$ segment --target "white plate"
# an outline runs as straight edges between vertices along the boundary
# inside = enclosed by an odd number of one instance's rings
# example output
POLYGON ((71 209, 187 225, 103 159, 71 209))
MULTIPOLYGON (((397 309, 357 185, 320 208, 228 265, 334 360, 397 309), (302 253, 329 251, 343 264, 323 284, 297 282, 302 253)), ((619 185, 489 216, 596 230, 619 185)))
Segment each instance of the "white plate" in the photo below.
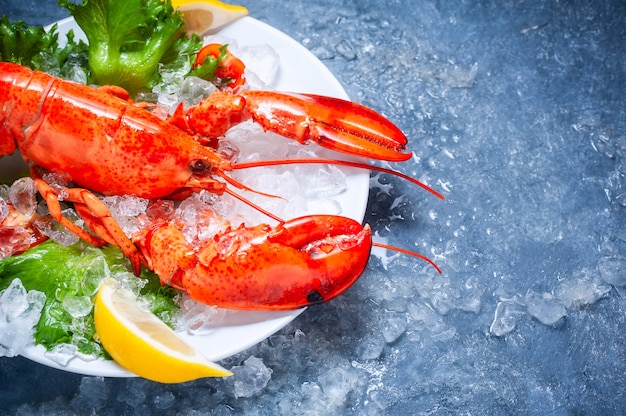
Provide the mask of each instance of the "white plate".
MULTIPOLYGON (((219 34, 235 39, 240 46, 269 45, 277 52, 280 58, 280 66, 278 74, 272 85, 272 89, 279 90, 312 93, 348 99, 347 94, 338 81, 324 65, 304 47, 288 36, 270 26, 250 17, 244 17, 221 30, 219 34)), ((180 335, 211 360, 219 360, 240 352, 263 340, 282 328, 303 312, 303 310, 280 312, 249 312, 233 311, 229 313, 225 323, 208 334, 192 336, 185 333, 180 335)), ((67 366, 61 366, 44 356, 45 349, 41 346, 30 346, 23 352, 23 356, 44 365, 75 373, 112 377, 130 377, 135 376, 113 362, 100 359, 95 361, 87 362, 77 358, 72 359, 67 366)), ((346 173, 348 190, 337 198, 341 205, 343 215, 359 221, 363 220, 367 202, 369 185, 369 173, 352 169, 342 169, 346 173)), ((63 34, 72 28, 77 37, 85 39, 72 17, 58 22, 59 33, 63 34)), ((8 162, 6 157, 0 168, 0 177, 6 176, 8 162)))

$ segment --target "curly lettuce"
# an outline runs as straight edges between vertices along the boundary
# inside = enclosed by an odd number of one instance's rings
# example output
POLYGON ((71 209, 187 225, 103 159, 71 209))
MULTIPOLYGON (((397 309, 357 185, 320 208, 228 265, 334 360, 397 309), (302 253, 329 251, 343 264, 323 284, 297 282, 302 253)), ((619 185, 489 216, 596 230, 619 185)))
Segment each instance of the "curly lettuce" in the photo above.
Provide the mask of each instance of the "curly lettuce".
POLYGON ((41 26, 29 26, 23 21, 11 22, 3 15, 0 19, 0 61, 12 62, 65 78, 75 79, 76 68, 84 68, 87 64, 87 52, 88 46, 84 42, 75 40, 74 34, 71 30, 66 34, 67 40, 61 47, 56 24, 52 26, 51 30, 47 31, 41 26))
POLYGON ((59 0, 59 5, 68 9, 87 37, 89 46, 90 82, 100 85, 110 84, 123 87, 133 95, 140 91, 149 90, 160 82, 159 65, 173 64, 190 66, 197 52, 202 46, 202 41, 198 35, 187 36, 182 28, 184 23, 180 14, 174 10, 169 0, 83 0, 82 4, 76 4, 67 0, 59 0))

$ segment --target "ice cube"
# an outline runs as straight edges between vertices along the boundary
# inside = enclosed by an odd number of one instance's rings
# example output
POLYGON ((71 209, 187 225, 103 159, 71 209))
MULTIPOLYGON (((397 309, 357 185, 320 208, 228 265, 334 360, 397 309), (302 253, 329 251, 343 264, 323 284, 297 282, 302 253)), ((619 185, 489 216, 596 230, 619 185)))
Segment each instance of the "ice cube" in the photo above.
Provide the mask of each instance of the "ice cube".
POLYGON ((90 296, 67 296, 62 300, 62 305, 66 312, 70 314, 74 318, 80 318, 86 316, 91 312, 93 305, 90 296))
POLYGON ((157 219, 161 219, 168 220, 175 211, 175 206, 174 201, 170 200, 151 200, 146 209, 146 213, 150 218, 157 219))
POLYGON ((12 357, 21 353, 24 347, 33 342, 33 326, 39 321, 42 309, 45 302, 45 294, 41 292, 33 290, 27 292, 19 279, 14 279, 8 287, 0 293, 0 356, 5 356, 12 357))
POLYGON ((370 335, 360 340, 359 344, 357 345, 356 350, 358 357, 363 360, 369 360, 376 359, 380 357, 383 351, 385 344, 385 340, 381 336, 373 334, 375 335, 370 335))
POLYGON ((404 313, 394 312, 386 312, 383 318, 381 323, 382 329, 382 334, 384 338, 386 343, 393 343, 406 331, 407 327, 406 316, 404 313))
POLYGON ((45 303, 46 299, 46 295, 42 292, 35 290, 30 290, 27 295, 29 304, 28 308, 21 316, 28 324, 35 325, 39 321, 41 312, 45 303))
POLYGON ((337 407, 342 405, 346 402, 348 394, 356 388, 359 383, 359 379, 355 372, 341 367, 335 367, 323 373, 318 377, 319 384, 326 397, 328 405, 331 407, 337 407))
POLYGON ((516 328, 518 319, 527 312, 525 311, 523 306, 517 303, 508 301, 500 301, 497 305, 492 323, 490 327, 490 333, 499 337, 503 336, 511 332, 516 328))
POLYGON ((152 382, 146 379, 136 378, 129 378, 125 380, 122 386, 122 390, 124 393, 120 395, 119 400, 133 408, 136 408, 142 404, 145 400, 148 393, 147 385, 152 382))
POLYGON ((442 329, 432 333, 430 338, 434 341, 439 342, 444 342, 453 339, 457 334, 457 330, 453 327, 444 327, 442 329))
POLYGON ((118 271, 120 272, 113 273, 112 276, 116 281, 115 288, 118 289, 128 290, 129 291, 136 296, 139 296, 142 288, 149 282, 145 279, 139 279, 132 273, 124 271, 118 271))
POLYGON ((29 177, 24 177, 17 180, 10 186, 8 195, 10 203, 14 206, 19 213, 27 217, 31 217, 35 212, 37 206, 36 195, 36 186, 33 179, 29 177))
MULTIPOLYGON (((71 245, 79 241, 80 238, 75 234, 67 229, 63 226, 55 221, 44 218, 35 221, 34 225, 37 230, 52 240, 62 245, 67 246, 71 245)), ((65 213, 74 212, 72 209, 62 211, 65 213)), ((73 218, 71 214, 69 218, 73 218)))
POLYGON ((602 257, 598 263, 598 270, 603 281, 614 286, 626 286, 626 257, 617 255, 610 257, 602 257))
POLYGON ((29 229, 19 226, 8 226, 4 227, 0 227, 0 259, 8 257, 16 253, 21 252, 29 248, 31 244, 35 243, 37 239, 29 229))
POLYGON ((278 71, 280 59, 275 50, 270 45, 256 45, 252 46, 233 47, 229 46, 230 51, 245 63, 246 67, 246 79, 251 89, 266 89, 274 80, 278 71), (261 83, 253 83, 250 77, 250 72, 255 75, 261 83))
POLYGON ((165 94, 163 93, 159 93, 157 105, 168 109, 168 114, 173 114, 180 101, 178 94, 174 93, 165 94))
POLYGON ((163 410, 168 409, 174 405, 176 399, 173 393, 169 391, 164 391, 154 397, 153 402, 154 400, 154 406, 156 409, 163 410))
POLYGON ((431 331, 441 329, 445 324, 441 316, 435 311, 431 305, 419 300, 416 300, 408 304, 408 310, 410 317, 416 321, 419 324, 424 326, 431 331))
POLYGON ((137 197, 130 195, 124 195, 122 196, 109 196, 102 198, 102 202, 106 205, 114 219, 127 236, 131 236, 139 231, 138 215, 145 214, 150 201, 146 199, 137 197))
POLYGON ((69 343, 62 343, 57 345, 53 348, 45 352, 44 356, 56 363, 64 367, 68 365, 71 360, 76 357, 76 353, 78 349, 77 346, 69 343))
POLYGON ((186 56, 181 56, 178 61, 174 62, 170 65, 166 64, 159 64, 158 71, 162 78, 162 82, 160 84, 153 86, 152 92, 162 95, 172 94, 180 90, 181 83, 185 76, 191 69, 191 64, 186 56))
POLYGON ((555 292, 555 296, 564 304, 567 309, 579 309, 592 304, 608 295, 611 289, 610 285, 602 282, 593 276, 590 270, 583 270, 572 278, 562 281, 555 292))
POLYGON ((301 388, 302 395, 304 399, 318 398, 323 400, 323 393, 319 385, 314 382, 309 381, 302 383, 301 388))
POLYGON ((330 60, 334 58, 335 56, 334 50, 329 47, 318 45, 316 45, 309 48, 311 53, 312 53, 320 60, 330 60))
POLYGON ((241 366, 233 366, 230 370, 234 375, 225 379, 225 384, 230 391, 228 392, 236 398, 244 397, 248 398, 256 395, 263 391, 269 382, 273 371, 265 365, 261 359, 251 355, 241 366))
POLYGON ((202 100, 206 98, 217 89, 213 83, 198 77, 190 76, 185 78, 181 85, 181 88, 178 94, 179 100, 183 102, 185 108, 198 104, 202 100))
POLYGON ((626 174, 616 169, 610 174, 606 182, 605 192, 609 201, 617 203, 626 207, 626 174))
POLYGON ((105 378, 103 377, 82 377, 79 388, 79 393, 72 399, 71 404, 73 408, 82 413, 91 414, 97 414, 100 409, 102 409, 110 403, 110 398, 111 390, 105 378))
POLYGON ((79 65, 70 65, 65 69, 63 78, 76 82, 80 84, 87 84, 89 79, 86 71, 83 66, 79 65))
POLYGON ((537 293, 531 290, 529 290, 526 296, 526 303, 529 314, 537 319, 543 324, 551 326, 557 326, 566 315, 566 310, 564 305, 552 295, 548 293, 537 293))
POLYGON ((178 221, 183 225, 181 230, 189 243, 194 246, 213 237, 215 234, 224 232, 229 225, 228 218, 224 218, 214 209, 213 202, 214 196, 206 192, 202 192, 193 195, 181 202, 177 209, 173 213, 172 217, 178 221))
POLYGON ((103 279, 110 276, 110 271, 107 263, 103 255, 95 258, 84 268, 83 275, 80 281, 80 284, 83 294, 87 296, 93 296, 97 291, 103 279))
POLYGON ((137 197, 130 195, 125 195, 121 196, 109 196, 102 198, 102 202, 107 206, 114 217, 118 216, 123 217, 132 217, 137 216, 146 212, 146 209, 150 201, 146 199, 137 197))
POLYGON ((350 41, 346 39, 342 39, 340 42, 335 45, 335 50, 345 59, 349 61, 355 60, 357 58, 357 54, 355 50, 350 41))
MULTIPOLYGON (((73 333, 71 343, 77 347, 77 350, 74 354, 76 357, 84 361, 88 362, 97 360, 101 356, 102 348, 100 344, 91 339, 88 339, 83 336, 84 332, 80 333, 73 333)), ((93 319, 91 319, 91 326, 93 323, 93 319)))
POLYGON ((178 303, 180 307, 173 318, 176 329, 184 330, 192 334, 199 335, 208 333, 218 325, 223 322, 227 315, 226 310, 199 303, 191 299, 184 293, 178 303))
POLYGON ((16 319, 28 309, 29 304, 26 290, 19 279, 14 279, 9 286, 0 293, 0 313, 3 319, 0 320, 0 322, 11 322, 16 319))
POLYGON ((292 170, 295 175, 302 178, 302 188, 307 198, 327 198, 338 195, 347 189, 346 180, 346 175, 339 169, 335 166, 319 165, 305 165, 300 166, 296 165, 292 170))

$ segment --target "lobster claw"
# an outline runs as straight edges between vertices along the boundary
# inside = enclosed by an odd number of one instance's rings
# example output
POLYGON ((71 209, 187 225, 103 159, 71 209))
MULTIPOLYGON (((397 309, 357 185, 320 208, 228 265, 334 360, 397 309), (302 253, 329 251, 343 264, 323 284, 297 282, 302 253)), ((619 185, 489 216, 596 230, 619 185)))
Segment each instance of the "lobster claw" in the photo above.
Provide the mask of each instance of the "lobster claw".
POLYGON ((345 217, 329 215, 316 215, 297 218, 287 222, 277 229, 268 237, 268 241, 274 244, 281 244, 284 248, 297 249, 307 262, 310 268, 306 270, 300 270, 302 278, 297 280, 297 284, 302 285, 303 294, 306 289, 306 304, 302 304, 303 296, 293 298, 295 308, 325 302, 343 293, 359 278, 366 266, 372 245, 371 230, 368 224, 364 226, 353 220, 345 217))
POLYGON ((398 127, 377 112, 362 105, 342 99, 317 95, 264 91, 244 91, 239 94, 246 100, 246 109, 256 123, 283 136, 296 140, 303 144, 309 141, 313 141, 324 147, 340 152, 369 158, 399 162, 411 159, 412 153, 401 153, 406 148, 407 138, 398 127))
POLYGON ((402 152, 406 149, 407 139, 401 130, 390 121, 375 111, 357 103, 337 98, 310 94, 287 93, 283 92, 249 90, 234 94, 223 91, 217 91, 197 105, 186 110, 180 104, 169 121, 174 125, 190 134, 198 134, 208 137, 221 137, 231 126, 240 122, 248 116, 265 129, 304 144, 311 141, 330 149, 344 153, 368 158, 398 162, 408 160, 413 154, 402 152))
POLYGON ((364 227, 354 220, 338 216, 316 215, 294 219, 274 228, 267 225, 261 225, 230 230, 207 241, 195 251, 188 247, 182 234, 176 226, 164 222, 155 226, 137 243, 149 265, 160 277, 163 283, 182 289, 194 300, 211 305, 218 305, 223 308, 249 310, 284 310, 295 309, 330 300, 347 290, 359 277, 367 264, 371 247, 371 232, 369 226, 364 227))

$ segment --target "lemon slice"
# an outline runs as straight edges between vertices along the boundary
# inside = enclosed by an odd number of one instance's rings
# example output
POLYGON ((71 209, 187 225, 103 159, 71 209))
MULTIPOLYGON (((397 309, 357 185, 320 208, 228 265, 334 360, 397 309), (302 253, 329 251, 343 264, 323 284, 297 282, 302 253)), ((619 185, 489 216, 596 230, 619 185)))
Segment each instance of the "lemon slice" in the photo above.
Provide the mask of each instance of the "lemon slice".
POLYGON ((172 0, 172 6, 181 13, 184 21, 184 30, 189 33, 196 33, 200 35, 212 30, 216 30, 248 14, 247 8, 240 6, 227 4, 217 0, 172 0))
POLYGON ((137 304, 135 295, 125 289, 116 288, 114 279, 108 279, 100 287, 95 300, 94 318, 96 331, 104 348, 119 365, 141 377, 163 383, 177 383, 205 377, 228 376, 232 373, 218 365, 209 361, 175 334, 173 330, 151 313, 140 308, 137 304))

